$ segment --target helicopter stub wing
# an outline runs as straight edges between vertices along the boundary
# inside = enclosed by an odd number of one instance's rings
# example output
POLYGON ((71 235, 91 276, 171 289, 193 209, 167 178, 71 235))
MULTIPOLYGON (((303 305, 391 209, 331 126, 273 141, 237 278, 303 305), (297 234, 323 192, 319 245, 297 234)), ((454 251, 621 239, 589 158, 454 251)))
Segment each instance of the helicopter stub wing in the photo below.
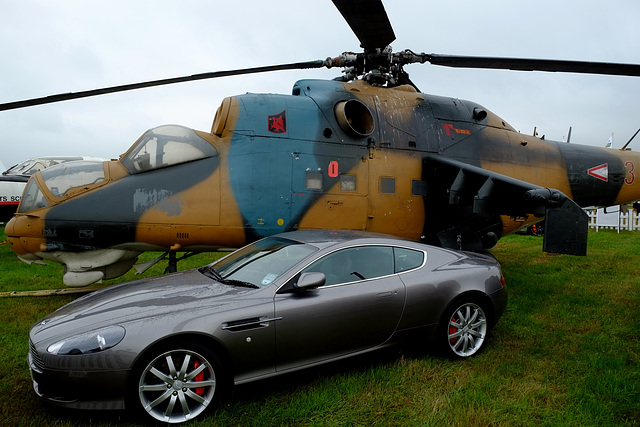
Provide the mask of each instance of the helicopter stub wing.
POLYGON ((575 255, 586 255, 588 224, 588 216, 581 207, 559 190, 541 187, 456 160, 436 155, 426 156, 423 162, 427 183, 427 200, 440 200, 446 206, 444 211, 435 217, 436 221, 445 220, 440 224, 446 224, 446 220, 463 214, 469 217, 485 215, 489 217, 494 216, 525 217, 529 215, 545 218, 545 232, 543 244, 543 250, 547 252, 575 255))

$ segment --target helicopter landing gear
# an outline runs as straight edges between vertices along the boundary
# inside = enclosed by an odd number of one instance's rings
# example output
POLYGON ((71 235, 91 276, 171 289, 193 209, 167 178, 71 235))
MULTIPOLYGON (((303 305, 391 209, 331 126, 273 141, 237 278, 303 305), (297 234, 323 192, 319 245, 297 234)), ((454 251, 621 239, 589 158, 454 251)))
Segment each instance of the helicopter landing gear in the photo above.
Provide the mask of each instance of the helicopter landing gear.
POLYGON ((177 266, 178 261, 185 259, 194 255, 198 254, 200 252, 188 252, 180 257, 177 256, 177 251, 173 251, 169 250, 154 260, 134 265, 134 268, 137 270, 136 274, 140 274, 146 271, 158 262, 168 258, 168 265, 164 270, 163 274, 174 273, 178 271, 177 266))
POLYGON ((165 270, 163 274, 167 274, 174 273, 178 271, 177 266, 178 261, 188 258, 199 253, 200 252, 187 252, 183 255, 177 258, 177 251, 173 251, 169 250, 163 257, 166 257, 168 254, 169 261, 168 265, 165 270))
POLYGON ((164 272, 164 274, 177 272, 177 261, 176 252, 170 250, 169 255, 169 263, 167 267, 164 272))

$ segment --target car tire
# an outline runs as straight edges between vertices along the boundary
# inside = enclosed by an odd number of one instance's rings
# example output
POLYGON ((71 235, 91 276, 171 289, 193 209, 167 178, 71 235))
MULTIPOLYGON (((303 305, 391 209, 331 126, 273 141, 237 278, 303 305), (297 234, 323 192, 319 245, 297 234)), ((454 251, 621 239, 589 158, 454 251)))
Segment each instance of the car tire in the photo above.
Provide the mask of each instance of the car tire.
POLYGON ((223 393, 226 384, 220 360, 205 347, 195 344, 177 342, 150 350, 137 366, 130 381, 129 402, 141 413, 163 423, 175 424, 191 420, 205 412, 223 393))
POLYGON ((438 338, 440 346, 446 356, 455 359, 464 359, 478 354, 484 347, 486 343, 489 330, 489 321, 486 308, 477 299, 471 298, 464 298, 452 303, 445 313, 439 327, 438 338))

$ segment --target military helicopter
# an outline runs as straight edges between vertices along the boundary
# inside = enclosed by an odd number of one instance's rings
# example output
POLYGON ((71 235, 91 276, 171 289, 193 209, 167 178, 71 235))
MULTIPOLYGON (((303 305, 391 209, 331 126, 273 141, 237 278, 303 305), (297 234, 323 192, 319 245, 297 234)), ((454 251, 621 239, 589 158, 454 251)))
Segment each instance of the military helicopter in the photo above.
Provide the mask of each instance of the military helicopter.
POLYGON ((429 64, 442 66, 640 76, 640 65, 627 64, 444 55, 391 50, 388 46, 396 37, 380 0, 332 0, 361 43, 363 52, 348 52, 327 59, 200 74, 0 104, 0 111, 173 83, 282 70, 340 67, 343 75, 335 80, 299 80, 290 95, 248 94, 225 98, 216 112, 210 132, 172 125, 149 129, 120 159, 102 163, 76 162, 48 168, 30 178, 17 213, 4 229, 13 250, 25 262, 55 261, 65 265, 64 283, 68 286, 83 286, 128 272, 143 250, 167 251, 171 271, 176 269, 177 253, 231 249, 264 236, 295 229, 336 228, 375 231, 452 248, 476 251, 489 250, 500 237, 544 219, 544 251, 580 255, 586 254, 587 218, 581 206, 622 204, 640 200, 639 153, 556 142, 519 133, 503 119, 477 103, 421 93, 404 69, 407 64, 429 64))

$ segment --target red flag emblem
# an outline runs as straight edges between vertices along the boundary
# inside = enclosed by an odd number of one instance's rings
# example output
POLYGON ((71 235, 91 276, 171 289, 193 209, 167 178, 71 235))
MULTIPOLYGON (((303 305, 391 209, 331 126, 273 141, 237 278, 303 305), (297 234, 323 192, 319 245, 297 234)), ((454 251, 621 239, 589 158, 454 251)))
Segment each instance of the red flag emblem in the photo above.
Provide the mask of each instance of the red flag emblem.
POLYGON ((287 126, 286 119, 286 109, 280 113, 275 115, 268 115, 268 131, 274 133, 279 134, 286 133, 287 129, 286 124, 287 126))

